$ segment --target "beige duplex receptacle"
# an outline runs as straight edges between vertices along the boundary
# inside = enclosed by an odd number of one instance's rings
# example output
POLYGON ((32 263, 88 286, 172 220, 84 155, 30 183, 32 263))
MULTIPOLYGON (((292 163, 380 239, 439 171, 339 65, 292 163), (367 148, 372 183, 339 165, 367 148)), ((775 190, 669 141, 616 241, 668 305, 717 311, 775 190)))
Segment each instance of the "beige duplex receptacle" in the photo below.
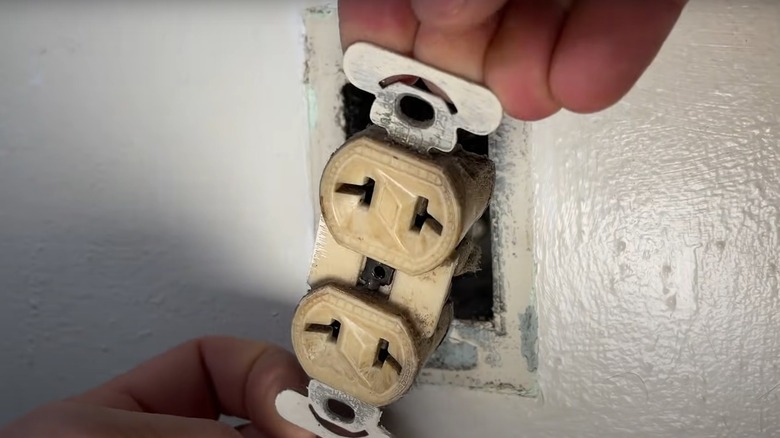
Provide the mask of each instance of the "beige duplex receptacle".
MULTIPOLYGON (((537 356, 536 339, 536 308, 533 297, 533 254, 532 209, 533 183, 531 175, 528 125, 506 118, 498 131, 489 137, 489 158, 495 165, 496 181, 490 203, 492 256, 493 298, 493 315, 488 321, 454 320, 441 345, 423 366, 417 379, 418 384, 450 385, 533 397, 538 394, 536 379, 537 356)), ((347 139, 345 132, 345 113, 353 110, 345 107, 341 88, 348 82, 343 71, 337 12, 332 7, 316 7, 303 12, 306 35, 306 71, 305 84, 309 107, 310 140, 308 153, 312 196, 311 200, 315 213, 312 222, 313 229, 318 231, 318 247, 328 246, 348 260, 350 252, 354 257, 352 262, 361 267, 365 259, 340 245, 329 245, 321 224, 320 181, 327 164, 335 152, 347 139)), ((316 258, 311 280, 321 283, 333 278, 329 271, 332 259, 316 258), (315 268, 319 262, 323 269, 315 268)), ((394 284, 404 281, 415 282, 421 277, 407 274, 399 270, 395 273, 394 284)), ((347 194, 368 182, 360 175, 343 188, 347 194)), ((431 305, 414 318, 418 325, 437 303, 431 305)), ((428 202, 430 216, 439 221, 432 207, 430 198, 428 202)), ((345 194, 349 202, 359 202, 361 196, 355 195, 351 198, 345 194)), ((428 324, 426 334, 433 334, 432 325, 428 324)), ((394 298, 400 301, 413 299, 399 296, 394 298)), ((356 272, 350 280, 358 281, 356 272)))
POLYGON ((381 130, 369 131, 349 141, 332 156, 325 169, 321 179, 320 192, 322 215, 335 239, 344 246, 411 275, 419 275, 430 271, 444 262, 450 256, 485 209, 492 193, 495 170, 491 160, 472 154, 438 154, 424 158, 418 153, 399 146, 389 149, 383 145, 381 130))
POLYGON ((376 406, 386 406, 401 398, 411 387, 425 364, 446 335, 453 318, 452 303, 447 301, 452 277, 469 259, 470 246, 461 244, 469 229, 485 210, 493 188, 494 168, 490 160, 465 152, 450 154, 421 154, 389 140, 380 129, 368 129, 346 142, 330 159, 324 171, 320 188, 322 218, 309 281, 311 290, 298 305, 293 321, 292 337, 294 349, 303 367, 312 378, 376 406), (375 267, 384 271, 370 273, 380 278, 393 275, 386 290, 360 288, 360 276, 370 261, 378 263, 375 267))

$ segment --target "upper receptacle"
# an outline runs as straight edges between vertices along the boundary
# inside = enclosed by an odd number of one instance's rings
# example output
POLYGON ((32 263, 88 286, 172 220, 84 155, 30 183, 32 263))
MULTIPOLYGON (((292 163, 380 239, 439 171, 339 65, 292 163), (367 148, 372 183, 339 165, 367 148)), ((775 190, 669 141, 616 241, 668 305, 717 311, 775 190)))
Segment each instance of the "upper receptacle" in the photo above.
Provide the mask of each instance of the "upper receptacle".
POLYGON ((453 252, 473 224, 485 210, 493 189, 494 167, 490 160, 468 153, 425 155, 395 145, 368 130, 349 141, 332 156, 324 171, 320 186, 322 216, 338 244, 411 275, 419 275, 430 271, 443 263, 453 252))

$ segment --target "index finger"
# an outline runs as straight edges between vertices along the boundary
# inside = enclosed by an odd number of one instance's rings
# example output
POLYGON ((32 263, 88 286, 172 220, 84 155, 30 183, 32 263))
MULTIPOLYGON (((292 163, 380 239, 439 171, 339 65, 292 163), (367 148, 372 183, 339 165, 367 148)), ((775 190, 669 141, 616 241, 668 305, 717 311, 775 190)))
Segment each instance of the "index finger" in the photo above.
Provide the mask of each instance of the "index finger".
POLYGON ((338 5, 339 23, 342 48, 345 50, 355 42, 369 42, 406 55, 410 55, 414 47, 415 38, 419 24, 408 0, 339 0, 338 5))
POLYGON ((251 420, 258 429, 270 436, 311 437, 308 433, 287 422, 275 410, 275 397, 285 389, 305 390, 307 378, 292 354, 281 348, 270 344, 226 337, 207 337, 185 343, 78 397, 73 400, 119 409, 192 418, 218 419, 221 414, 251 420))
POLYGON ((559 38, 551 63, 549 76, 550 88, 557 101, 561 102, 568 110, 581 113, 591 113, 608 108, 624 97, 636 83, 658 54, 686 6, 688 0, 578 0, 569 11, 565 26, 559 38))

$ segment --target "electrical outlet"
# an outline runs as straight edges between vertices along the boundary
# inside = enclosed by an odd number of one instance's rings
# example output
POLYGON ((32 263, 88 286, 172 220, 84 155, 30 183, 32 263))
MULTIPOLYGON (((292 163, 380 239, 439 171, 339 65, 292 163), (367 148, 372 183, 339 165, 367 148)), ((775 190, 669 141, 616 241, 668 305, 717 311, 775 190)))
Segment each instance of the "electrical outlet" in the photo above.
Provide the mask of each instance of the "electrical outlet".
POLYGON ((324 170, 320 187, 322 214, 309 280, 311 292, 301 300, 294 316, 292 334, 294 349, 305 370, 312 378, 375 406, 385 406, 399 399, 411 388, 423 366, 443 339, 453 319, 452 303, 447 301, 453 274, 469 265, 474 247, 460 242, 485 209, 493 186, 494 168, 490 160, 467 152, 425 155, 392 142, 381 129, 373 127, 354 135, 332 156, 324 170))
MULTIPOLYGON (((469 151, 489 156, 496 168, 496 182, 488 209, 471 229, 482 253, 479 272, 453 277, 449 293, 454 319, 449 332, 418 375, 418 384, 451 385, 532 397, 538 394, 536 382, 536 309, 533 297, 532 216, 532 194, 527 125, 506 117, 498 131, 487 137, 459 133, 459 143, 469 151)), ((307 9, 303 14, 306 31, 306 85, 309 107, 309 126, 310 130, 309 161, 314 229, 321 228, 320 179, 333 154, 349 138, 370 124, 369 112, 374 96, 351 87, 342 69, 342 52, 339 39, 337 13, 331 6, 307 9)), ((339 264, 350 264, 354 273, 343 279, 346 285, 371 280, 382 290, 381 281, 371 277, 371 270, 382 263, 372 257, 370 261, 347 248, 332 249, 339 254, 339 264)), ((335 261, 321 259, 321 269, 314 267, 310 281, 314 283, 327 281, 335 261)), ((393 272, 395 285, 407 273, 393 272)), ((318 246, 327 246, 328 236, 318 238, 318 246)), ((422 320, 412 318, 413 323, 422 328, 422 320)), ((417 107, 422 114, 428 108, 417 107)))
POLYGON ((457 258, 450 258, 440 266, 422 276, 413 276, 391 268, 341 245, 334 238, 325 222, 321 219, 308 282, 311 292, 301 300, 293 317, 292 336, 294 351, 308 375, 336 389, 379 407, 392 403, 407 392, 438 345, 442 342, 453 319, 452 303, 445 300, 457 258))
POLYGON ((364 292, 358 293, 330 284, 313 291, 300 302, 293 323, 293 346, 303 368, 311 377, 378 407, 390 404, 403 396, 413 384, 424 361, 442 338, 452 316, 442 318, 439 327, 439 336, 427 339, 420 337, 399 310, 387 301, 378 297, 368 298, 364 292))
POLYGON ((321 179, 320 192, 322 215, 335 239, 343 246, 411 275, 421 275, 434 269, 451 256, 474 223, 484 212, 492 192, 495 173, 492 162, 483 157, 465 152, 449 154, 437 154, 424 158, 418 153, 398 145, 388 148, 382 129, 369 129, 351 139, 334 154, 326 166, 321 179))

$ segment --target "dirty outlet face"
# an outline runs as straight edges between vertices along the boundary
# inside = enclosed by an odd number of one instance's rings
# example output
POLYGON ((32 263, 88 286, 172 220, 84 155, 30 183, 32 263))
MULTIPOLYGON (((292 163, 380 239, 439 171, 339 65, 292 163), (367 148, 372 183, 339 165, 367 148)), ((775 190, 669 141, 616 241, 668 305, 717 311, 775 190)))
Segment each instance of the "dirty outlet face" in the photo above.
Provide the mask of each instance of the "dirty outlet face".
MULTIPOLYGON (((450 295, 454 308, 455 320, 488 322, 492 320, 494 315, 494 296, 492 234, 491 217, 489 207, 472 228, 472 238, 479 249, 481 255, 477 270, 453 278, 450 295)), ((362 131, 371 124, 370 111, 375 97, 371 94, 361 90, 351 84, 345 84, 340 91, 343 102, 344 134, 347 139, 362 131)), ((459 135, 459 143, 466 151, 483 156, 488 156, 489 137, 476 135, 461 131, 459 135)), ((407 99, 402 102, 404 112, 408 117, 423 120, 432 116, 430 105, 418 99, 407 99)))
POLYGON ((473 212, 482 213, 489 196, 489 187, 480 195, 465 199, 464 192, 457 184, 460 177, 444 164, 422 159, 415 153, 400 148, 389 149, 369 136, 361 136, 351 140, 334 155, 326 167, 321 180, 321 206, 323 217, 337 242, 352 250, 412 275, 418 275, 429 271, 442 264, 453 252, 470 226, 473 212))
MULTIPOLYGON (((533 194, 534 180, 531 164, 531 141, 529 125, 507 117, 497 131, 486 137, 459 132, 458 143, 468 152, 489 156, 496 166, 496 184, 489 207, 470 229, 474 241, 481 250, 477 272, 453 277, 449 298, 454 307, 455 319, 447 336, 421 371, 417 380, 421 385, 450 385, 489 391, 499 391, 531 397, 538 395, 536 379, 536 308, 533 296, 534 261, 533 256, 533 194)), ((341 64, 342 51, 336 8, 320 8, 307 9, 303 14, 306 31, 306 92, 309 106, 311 203, 314 211, 312 226, 315 231, 321 218, 319 182, 324 168, 333 154, 345 141, 371 124, 370 114, 374 96, 349 85, 341 64)), ((422 122, 430 116, 430 108, 419 105, 419 99, 406 99, 400 103, 405 116, 422 122)), ((389 288, 366 269, 355 282, 383 293, 389 288)), ((392 279, 393 284, 401 281, 404 273, 396 271, 392 279)))
POLYGON ((418 352, 413 342, 413 332, 402 317, 378 306, 370 304, 352 294, 333 285, 329 285, 315 291, 303 299, 299 305, 293 320, 293 347, 305 371, 314 378, 330 386, 347 392, 375 406, 383 406, 391 403, 408 390, 419 370, 418 352))

